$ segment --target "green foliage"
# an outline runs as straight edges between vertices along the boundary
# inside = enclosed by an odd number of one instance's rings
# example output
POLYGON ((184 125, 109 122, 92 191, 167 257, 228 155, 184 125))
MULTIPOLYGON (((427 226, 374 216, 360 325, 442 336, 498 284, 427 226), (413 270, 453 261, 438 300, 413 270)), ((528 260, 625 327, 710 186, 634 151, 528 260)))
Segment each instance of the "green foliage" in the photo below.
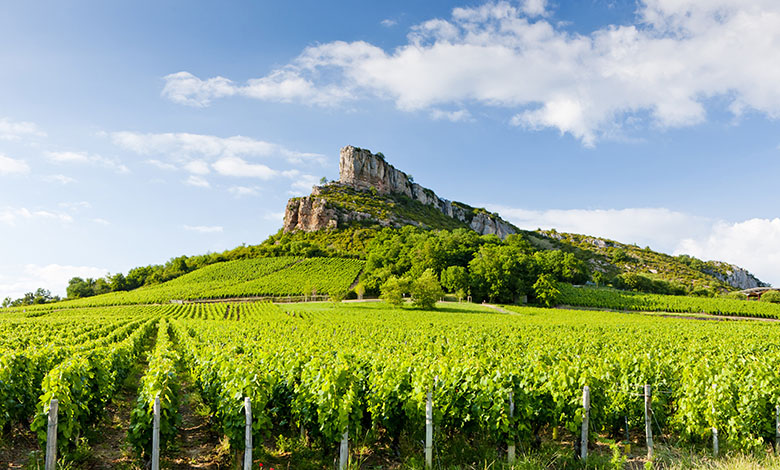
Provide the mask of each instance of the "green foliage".
POLYGON ((547 307, 552 307, 556 305, 561 293, 554 278, 549 274, 541 274, 533 286, 534 294, 537 301, 547 307))
POLYGON ((136 406, 131 412, 128 439, 139 456, 151 455, 152 445, 152 432, 154 413, 154 406, 157 396, 160 400, 160 440, 161 448, 165 448, 171 444, 176 437, 181 420, 181 416, 178 409, 179 405, 179 388, 177 370, 177 364, 179 356, 174 347, 170 338, 169 324, 163 318, 159 323, 155 348, 150 356, 148 368, 141 381, 142 385, 138 395, 136 406))
POLYGON ((470 281, 468 272, 466 268, 462 266, 449 266, 441 272, 441 286, 449 292, 466 291, 470 286, 470 281))
POLYGON ((404 294, 410 290, 409 280, 399 278, 395 276, 390 276, 382 285, 380 298, 386 302, 396 307, 399 307, 403 304, 404 294))
POLYGON ((429 268, 418 277, 411 282, 410 291, 412 298, 412 302, 414 306, 422 309, 429 310, 434 309, 438 300, 444 295, 436 275, 433 270, 429 268))
POLYGON ((328 292, 328 296, 331 301, 335 305, 337 305, 347 298, 347 294, 348 292, 346 288, 333 288, 328 292))
POLYGON ((760 300, 763 302, 780 303, 780 291, 775 291, 772 290, 765 292, 761 295, 760 300))
POLYGON ((561 294, 560 303, 566 305, 608 309, 642 311, 655 311, 681 313, 707 313, 717 315, 732 315, 765 318, 780 318, 780 305, 767 302, 750 302, 724 297, 702 297, 676 296, 623 291, 612 289, 580 287, 573 287, 569 285, 560 284, 561 294))

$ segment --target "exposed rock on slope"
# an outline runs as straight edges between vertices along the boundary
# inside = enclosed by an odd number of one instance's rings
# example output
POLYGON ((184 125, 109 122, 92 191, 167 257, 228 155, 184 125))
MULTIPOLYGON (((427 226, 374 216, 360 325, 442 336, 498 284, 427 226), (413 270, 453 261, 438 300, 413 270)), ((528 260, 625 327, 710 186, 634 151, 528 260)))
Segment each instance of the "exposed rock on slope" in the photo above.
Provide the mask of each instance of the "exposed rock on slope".
POLYGON ((289 201, 285 212, 284 231, 289 232, 298 230, 313 231, 347 226, 354 222, 374 222, 382 226, 399 226, 408 224, 435 227, 442 224, 431 223, 430 211, 408 206, 416 204, 431 208, 452 219, 455 226, 469 227, 481 234, 494 234, 502 238, 517 232, 516 227, 487 211, 438 197, 433 191, 413 182, 409 176, 386 162, 383 155, 347 145, 340 151, 340 182, 314 188, 312 195, 301 198, 294 198, 289 201), (354 207, 348 207, 342 202, 349 197, 353 199, 370 197, 376 202, 385 202, 387 207, 373 212, 358 210, 354 207), (355 190, 361 193, 356 195, 348 190, 355 190), (396 210, 404 207, 404 211, 396 210))
POLYGON ((710 274, 716 278, 732 286, 743 290, 758 287, 767 287, 770 285, 761 281, 745 269, 731 264, 719 262, 711 262, 723 271, 705 270, 710 274))

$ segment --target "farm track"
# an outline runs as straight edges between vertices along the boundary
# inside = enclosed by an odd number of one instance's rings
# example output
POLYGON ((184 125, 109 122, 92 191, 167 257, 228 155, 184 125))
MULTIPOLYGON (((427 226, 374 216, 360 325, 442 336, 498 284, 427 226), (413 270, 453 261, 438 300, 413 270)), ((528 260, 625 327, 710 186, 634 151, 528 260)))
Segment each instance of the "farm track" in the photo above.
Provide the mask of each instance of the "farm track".
POLYGON ((113 401, 107 405, 107 416, 106 423, 98 426, 96 439, 91 443, 92 450, 87 468, 98 470, 120 468, 133 468, 136 462, 131 449, 127 441, 127 436, 130 423, 130 415, 136 402, 140 381, 148 366, 148 362, 145 358, 128 378, 113 401))
POLYGON ((189 373, 182 371, 181 378, 181 395, 182 399, 179 410, 182 418, 181 426, 174 450, 168 456, 163 458, 168 462, 164 467, 177 470, 192 469, 200 469, 217 470, 229 467, 229 453, 221 443, 219 434, 215 432, 209 411, 202 399, 189 373))

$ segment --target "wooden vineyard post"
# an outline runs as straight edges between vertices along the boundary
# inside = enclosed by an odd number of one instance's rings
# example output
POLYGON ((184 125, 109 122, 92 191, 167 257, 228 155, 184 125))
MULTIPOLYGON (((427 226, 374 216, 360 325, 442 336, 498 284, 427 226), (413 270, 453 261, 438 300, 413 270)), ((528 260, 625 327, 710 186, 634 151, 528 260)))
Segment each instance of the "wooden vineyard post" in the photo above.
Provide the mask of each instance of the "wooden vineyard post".
MULTIPOLYGON (((510 428, 514 430, 514 413, 515 405, 513 399, 513 393, 511 390, 509 393, 509 408, 510 428)), ((513 437, 511 444, 508 445, 507 455, 508 457, 508 463, 512 466, 515 462, 516 455, 515 454, 515 443, 513 437)))
POLYGON ((780 405, 776 405, 776 412, 775 419, 776 423, 775 430, 775 452, 780 454, 780 405))
POLYGON ((249 397, 245 397, 244 404, 246 424, 245 433, 245 448, 243 470, 251 470, 252 466, 252 451, 253 447, 252 434, 252 421, 251 400, 249 397))
POLYGON ((426 428, 425 447, 425 456, 426 468, 432 468, 432 449, 433 427, 432 397, 431 391, 428 390, 426 404, 426 419, 425 424, 426 428))
POLYGON ((588 445, 589 412, 590 410, 590 391, 588 386, 584 386, 583 391, 583 405, 584 411, 582 424, 581 439, 581 451, 580 455, 583 460, 587 459, 588 445))
POLYGON ((652 400, 651 389, 651 385, 647 384, 644 386, 645 416, 645 426, 647 449, 647 459, 653 459, 653 450, 652 423, 652 413, 651 404, 652 400))
POLYGON ((339 470, 344 470, 347 468, 349 457, 349 447, 348 428, 342 435, 342 439, 340 445, 339 470))
POLYGON ((48 414, 48 422, 46 448, 45 470, 56 470, 57 438, 58 414, 58 399, 51 399, 48 414))
POLYGON ((713 454, 716 458, 717 457, 719 453, 719 446, 718 431, 716 427, 712 427, 713 443, 713 454))
POLYGON ((153 425, 152 448, 152 464, 151 466, 152 470, 159 470, 160 450, 160 399, 159 394, 155 397, 153 408, 153 425))

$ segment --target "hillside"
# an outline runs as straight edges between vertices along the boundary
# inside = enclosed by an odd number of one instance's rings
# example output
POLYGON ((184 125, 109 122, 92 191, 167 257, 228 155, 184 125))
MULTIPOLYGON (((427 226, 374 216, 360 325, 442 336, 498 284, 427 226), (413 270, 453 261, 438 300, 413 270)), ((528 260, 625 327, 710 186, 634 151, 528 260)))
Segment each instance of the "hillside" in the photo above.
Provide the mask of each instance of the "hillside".
POLYGON ((366 258, 366 241, 374 236, 372 229, 397 228, 409 225, 426 229, 442 230, 471 229, 481 235, 495 234, 503 240, 512 235, 521 237, 537 250, 558 250, 571 253, 586 264, 589 277, 606 283, 624 274, 638 274, 650 279, 669 282, 680 293, 707 293, 756 287, 767 285, 742 268, 718 261, 704 261, 688 256, 673 256, 606 239, 584 235, 560 233, 553 230, 523 231, 501 218, 499 214, 441 198, 433 191, 414 182, 410 176, 389 164, 382 153, 374 154, 368 150, 347 146, 341 149, 339 180, 314 188, 310 196, 289 199, 286 209, 282 234, 271 238, 273 244, 300 242, 314 244, 325 249, 366 258))

